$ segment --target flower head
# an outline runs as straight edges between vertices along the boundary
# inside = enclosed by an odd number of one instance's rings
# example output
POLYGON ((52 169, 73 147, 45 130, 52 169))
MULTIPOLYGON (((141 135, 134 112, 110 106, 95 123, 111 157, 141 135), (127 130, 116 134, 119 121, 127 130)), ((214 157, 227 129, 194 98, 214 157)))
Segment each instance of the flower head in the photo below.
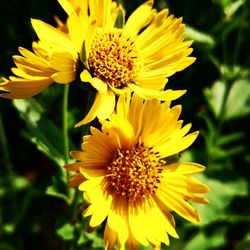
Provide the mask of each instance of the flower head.
POLYGON ((12 71, 16 76, 10 76, 9 79, 5 79, 0 85, 0 90, 7 93, 0 94, 1 97, 13 99, 26 98, 34 96, 42 91, 54 82, 64 84, 70 83, 76 79, 78 63, 78 52, 71 41, 67 37, 67 35, 58 29, 43 25, 42 21, 36 20, 32 20, 33 27, 42 26, 41 31, 46 33, 46 36, 51 36, 50 40, 46 41, 33 42, 32 46, 33 52, 21 47, 18 48, 22 56, 16 55, 12 57, 16 66, 12 71))
POLYGON ((168 235, 178 238, 175 228, 175 224, 172 212, 175 212, 184 218, 192 222, 199 222, 200 218, 197 212, 189 202, 208 203, 202 195, 208 191, 208 187, 190 175, 204 171, 204 166, 190 162, 168 163, 168 159, 189 147, 197 136, 199 132, 188 133, 191 127, 190 123, 182 128, 182 121, 178 120, 181 110, 181 106, 169 107, 169 102, 162 102, 156 99, 143 101, 140 97, 134 95, 131 99, 120 95, 116 113, 111 115, 109 120, 101 121, 102 125, 101 131, 91 126, 91 135, 85 136, 82 146, 82 151, 73 151, 72 156, 79 161, 66 166, 69 170, 76 171, 72 185, 79 185, 79 189, 84 192, 84 198, 89 204, 87 208, 83 213, 83 217, 90 216, 89 227, 97 227, 107 218, 104 235, 105 249, 112 249, 117 242, 119 249, 124 249, 125 244, 130 249, 137 249, 139 244, 148 245, 159 247, 162 243, 169 245, 168 235))
MULTIPOLYGON (((41 92, 53 83, 67 84, 72 82, 76 79, 79 72, 80 64, 80 57, 81 45, 74 43, 75 39, 72 39, 73 27, 69 23, 70 30, 67 24, 71 21, 64 23, 59 19, 56 16, 55 19, 58 25, 56 28, 39 20, 32 19, 31 22, 34 29, 38 36, 39 40, 38 42, 33 42, 32 46, 33 52, 29 51, 25 48, 19 47, 19 52, 22 54, 13 56, 16 67, 11 69, 15 76, 11 76, 8 78, 3 78, 0 84, 1 97, 13 99, 26 98, 31 97, 41 92)), ((70 12, 81 13, 88 8, 88 1, 71 0, 67 1, 62 1, 58 0, 66 10, 70 8, 70 12)), ((117 13, 118 9, 116 4, 112 3, 112 13, 117 13)), ((88 26, 88 17, 85 21, 84 25, 88 26)), ((82 37, 79 35, 80 43, 83 43, 82 37)), ((86 27, 81 27, 81 29, 86 29, 86 27)), ((79 29, 77 32, 81 33, 79 29)))
MULTIPOLYGON (((115 95, 118 95, 130 92, 134 92, 145 99, 157 98, 161 100, 172 100, 181 96, 186 91, 178 91, 164 90, 168 77, 192 64, 195 59, 189 56, 193 50, 190 47, 193 41, 185 41, 184 25, 181 18, 178 19, 169 14, 167 8, 158 13, 153 8, 153 1, 148 1, 137 8, 128 18, 125 23, 124 12, 122 8, 118 11, 113 5, 111 0, 100 1, 96 0, 91 0, 85 10, 81 9, 77 14, 71 9, 65 8, 69 16, 68 20, 69 30, 73 27, 79 27, 84 20, 88 19, 88 29, 83 32, 79 41, 79 35, 72 37, 75 44, 83 45, 81 48, 81 58, 84 65, 84 69, 80 77, 83 82, 88 82, 98 91, 93 106, 87 115, 77 126, 88 123, 96 117, 100 119, 105 119, 113 112, 115 104, 115 95), (88 9, 90 14, 86 15, 88 9)), ((62 6, 66 6, 65 1, 61 0, 62 6)))
POLYGON ((39 20, 32 20, 32 24, 39 40, 33 47, 34 53, 21 49, 22 56, 15 56, 14 60, 17 67, 12 70, 16 76, 6 79, 0 85, 0 90, 7 92, 0 96, 8 98, 23 98, 32 96, 40 92, 54 82, 59 83, 71 83, 80 76, 83 84, 90 83, 97 93, 92 107, 86 116, 77 126, 91 122, 96 116, 100 119, 105 119, 114 111, 115 103, 115 96, 133 91, 145 99, 157 98, 161 100, 172 100, 181 96, 186 91, 178 91, 164 90, 168 77, 192 64, 195 59, 189 56, 193 50, 189 47, 193 41, 185 41, 184 25, 181 18, 175 18, 165 9, 158 13, 153 8, 153 0, 148 1, 137 8, 128 18, 125 23, 124 10, 111 0, 91 0, 87 1, 73 0, 58 0, 61 5, 68 15, 66 25, 56 19, 59 27, 56 28, 39 20))

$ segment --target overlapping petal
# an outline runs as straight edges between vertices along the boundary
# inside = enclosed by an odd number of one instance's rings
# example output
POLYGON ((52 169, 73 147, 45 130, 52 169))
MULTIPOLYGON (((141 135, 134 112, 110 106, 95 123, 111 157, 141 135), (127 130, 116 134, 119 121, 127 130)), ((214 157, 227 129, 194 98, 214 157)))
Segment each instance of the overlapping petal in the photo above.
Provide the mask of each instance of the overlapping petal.
MULTIPOLYGON (((130 15, 125 23, 124 27, 115 28, 115 22, 120 12, 116 4, 110 0, 101 1, 99 0, 93 0, 81 5, 78 1, 66 1, 60 0, 61 5, 69 16, 68 23, 69 35, 78 49, 83 45, 80 53, 85 55, 82 57, 83 63, 86 67, 84 71, 89 71, 89 76, 85 73, 81 75, 82 81, 90 83, 96 90, 104 95, 103 88, 98 88, 102 85, 105 85, 118 96, 130 92, 135 92, 144 99, 175 100, 185 93, 185 91, 181 91, 164 90, 168 78, 175 73, 184 69, 194 62, 194 58, 189 56, 193 51, 190 47, 193 41, 184 41, 186 35, 184 31, 184 25, 181 18, 177 19, 169 15, 168 10, 164 10, 158 13, 153 7, 153 1, 151 0, 146 2, 140 6, 130 15), (99 34, 104 37, 110 36, 109 41, 101 44, 102 39, 99 34), (120 67, 125 61, 128 66, 124 66, 121 72, 128 72, 120 76, 120 67), (100 56, 101 59, 91 57, 97 53, 107 55, 107 57, 100 56), (129 51, 133 51, 131 57, 127 57, 125 47, 129 51), (112 59, 109 57, 117 53, 117 59, 112 59), (118 44, 116 48, 112 47, 114 43, 118 44), (97 83, 96 78, 100 79, 97 87, 97 83), (86 28, 82 29, 84 23, 86 28), (110 73, 110 78, 106 71, 110 73), (120 83, 119 79, 124 79, 120 83), (121 62, 119 58, 123 58, 121 62)), ((98 95, 93 105, 95 106, 77 126, 83 125, 93 120, 97 115, 100 104, 105 106, 104 102, 100 102, 100 95, 98 95)), ((104 112, 103 119, 108 118, 108 112, 104 112)))
POLYGON ((170 15, 166 9, 158 13, 153 7, 153 0, 149 0, 137 8, 127 19, 122 27, 122 20, 117 27, 117 18, 123 18, 125 11, 112 0, 91 0, 87 1, 73 0, 58 0, 62 7, 68 15, 67 22, 63 23, 57 18, 58 27, 54 27, 40 20, 32 19, 31 23, 39 39, 33 46, 34 53, 23 49, 19 50, 22 56, 15 56, 14 60, 17 67, 12 70, 15 75, 0 84, 1 96, 8 98, 25 98, 37 94, 54 82, 62 84, 68 84, 73 82, 81 76, 82 84, 90 83, 96 89, 96 96, 92 107, 84 118, 76 126, 87 124, 96 118, 105 119, 115 110, 115 96, 126 94, 130 92, 134 92, 144 99, 175 100, 186 92, 182 90, 174 91, 165 89, 168 78, 175 73, 184 69, 194 62, 194 58, 190 57, 192 41, 185 41, 184 25, 181 18, 177 19, 170 15))
POLYGON ((80 162, 69 164, 67 168, 82 174, 87 179, 80 184, 79 189, 84 192, 84 196, 89 205, 83 216, 90 216, 90 226, 97 226, 107 219, 104 235, 105 249, 113 249, 117 243, 118 249, 124 249, 125 245, 132 250, 138 248, 139 244, 159 248, 162 243, 169 245, 169 235, 175 238, 179 237, 175 230, 175 223, 172 212, 176 213, 187 220, 196 223, 200 222, 200 216, 190 202, 205 204, 209 201, 203 195, 210 190, 206 185, 195 179, 192 175, 204 171, 205 167, 199 164, 190 162, 181 162, 166 164, 162 159, 167 156, 171 156, 184 150, 192 144, 198 132, 189 133, 190 125, 182 126, 183 122, 178 119, 181 113, 181 106, 170 107, 170 101, 163 102, 156 99, 144 100, 135 94, 134 95, 119 96, 116 112, 111 115, 108 120, 102 120, 102 130, 91 128, 91 135, 85 137, 82 148, 83 152, 75 151, 71 155, 80 162), (132 189, 136 194, 130 193, 132 189))

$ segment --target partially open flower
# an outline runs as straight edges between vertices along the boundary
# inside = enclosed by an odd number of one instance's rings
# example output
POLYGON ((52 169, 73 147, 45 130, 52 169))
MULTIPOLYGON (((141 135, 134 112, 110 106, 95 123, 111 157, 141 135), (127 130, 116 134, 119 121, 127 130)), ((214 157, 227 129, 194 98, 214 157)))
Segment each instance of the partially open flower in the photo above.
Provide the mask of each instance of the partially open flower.
POLYGON ((178 238, 175 228, 175 221, 171 212, 175 212, 184 218, 195 223, 200 221, 199 215, 189 202, 204 203, 209 202, 202 196, 209 190, 207 186, 192 177, 192 175, 203 171, 205 167, 196 163, 186 162, 167 163, 168 158, 188 148, 197 137, 198 132, 188 133, 191 127, 190 123, 182 127, 183 121, 178 120, 181 110, 181 106, 169 107, 169 102, 162 102, 156 99, 143 101, 140 97, 134 95, 132 99, 121 96, 117 107, 117 113, 110 116, 109 120, 102 121, 102 127, 101 131, 91 126, 91 135, 84 136, 82 151, 73 151, 71 154, 78 162, 66 166, 66 168, 77 173, 71 186, 76 185, 84 192, 84 198, 89 204, 82 216, 90 216, 89 227, 96 227, 106 220, 104 236, 105 244, 105 249, 112 249, 117 242, 119 249, 124 249, 125 244, 131 250, 138 249, 139 244, 147 246, 160 247, 161 243, 169 245, 168 235, 178 238))
POLYGON ((19 50, 22 56, 13 56, 13 59, 16 65, 16 68, 11 68, 15 76, 10 76, 9 79, 4 79, 3 83, 0 83, 0 90, 4 91, 5 93, 0 94, 0 96, 6 98, 15 99, 26 98, 34 96, 42 91, 54 82, 65 84, 72 82, 76 77, 76 72, 78 56, 76 50, 71 50, 65 51, 65 48, 61 49, 59 43, 57 48, 50 51, 49 45, 33 42, 33 52, 27 50, 27 49, 20 47, 19 50), (52 54, 49 56, 50 52, 52 54))

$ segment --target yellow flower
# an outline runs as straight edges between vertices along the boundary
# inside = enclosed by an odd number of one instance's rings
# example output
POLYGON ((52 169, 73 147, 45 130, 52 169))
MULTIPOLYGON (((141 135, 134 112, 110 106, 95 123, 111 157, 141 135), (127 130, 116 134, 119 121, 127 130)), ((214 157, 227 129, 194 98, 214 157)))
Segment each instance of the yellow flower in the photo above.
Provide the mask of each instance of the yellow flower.
MULTIPOLYGON (((68 26, 55 16, 58 27, 56 28, 39 20, 32 20, 32 25, 40 40, 37 42, 33 42, 32 46, 33 52, 21 47, 19 49, 21 56, 17 55, 13 56, 16 67, 11 69, 15 76, 11 76, 8 78, 3 78, 0 84, 0 97, 15 99, 32 97, 42 91, 54 82, 62 84, 67 84, 73 82, 77 77, 80 63, 79 56, 81 48, 76 46, 71 40, 72 28, 69 32, 68 26)), ((86 5, 87 1, 71 0, 67 3, 74 12, 78 13, 86 5)), ((112 4, 112 12, 119 13, 116 5, 112 4)))
POLYGON ((193 41, 185 41, 184 25, 181 18, 177 19, 172 16, 168 16, 168 10, 165 9, 158 13, 152 7, 154 1, 148 1, 136 9, 131 15, 125 24, 123 10, 117 11, 116 5, 110 0, 99 1, 97 0, 91 0, 76 11, 66 0, 60 0, 61 5, 69 15, 68 22, 68 27, 71 39, 81 50, 81 59, 84 65, 84 69, 80 77, 83 82, 88 82, 98 91, 93 106, 85 118, 75 126, 79 126, 91 122, 94 118, 105 119, 113 112, 115 104, 115 95, 119 95, 128 92, 135 92, 143 98, 148 99, 157 98, 163 100, 172 100, 181 96, 186 91, 178 91, 164 90, 168 77, 192 64, 195 59, 189 56, 193 50, 190 47, 193 41), (85 29, 80 27, 88 27, 85 29))
MULTIPOLYGON (((0 94, 1 97, 14 99, 23 98, 27 98, 38 94, 54 82, 65 84, 69 83, 75 80, 78 60, 78 53, 72 42, 68 38, 66 34, 54 27, 50 35, 54 37, 45 42, 33 42, 32 46, 33 52, 19 46, 19 51, 22 56, 13 56, 13 59, 17 67, 11 69, 15 76, 10 76, 9 79, 4 79, 3 83, 0 83, 0 90, 8 92, 6 93, 0 94)), ((36 27, 42 21, 32 20, 33 27, 36 27)))
POLYGON ((0 85, 0 90, 9 92, 0 96, 10 98, 19 98, 28 97, 38 93, 53 82, 62 83, 69 83, 75 80, 78 73, 83 83, 90 83, 97 93, 92 107, 84 119, 75 126, 79 126, 90 122, 97 117, 104 120, 114 111, 115 103, 115 96, 133 91, 145 99, 157 98, 161 100, 172 100, 181 96, 185 91, 164 90, 168 77, 192 64, 195 59, 189 56, 193 49, 189 47, 193 41, 185 41, 184 25, 181 18, 175 18, 165 9, 158 13, 152 8, 153 0, 148 1, 137 8, 129 17, 125 24, 123 9, 111 0, 91 0, 87 1, 73 0, 58 0, 68 15, 66 26, 58 20, 58 29, 39 20, 31 20, 40 42, 35 43, 34 53, 27 51, 26 55, 21 56, 17 66, 13 71, 18 77, 11 77, 0 85))
POLYGON ((124 249, 125 245, 130 249, 138 249, 139 244, 146 246, 150 245, 158 249, 162 243, 169 245, 168 235, 178 238, 175 228, 175 224, 172 212, 175 212, 184 218, 195 223, 200 221, 199 215, 189 202, 204 203, 208 202, 202 195, 208 191, 208 187, 192 177, 192 175, 203 171, 205 167, 196 163, 186 162, 168 163, 171 156, 175 155, 189 147, 197 137, 198 132, 188 133, 192 124, 182 126, 183 121, 178 120, 181 110, 181 106, 169 107, 169 102, 162 102, 156 99, 143 101, 140 97, 133 95, 132 99, 120 96, 117 107, 117 112, 111 115, 109 120, 101 121, 102 125, 101 131, 91 126, 91 135, 85 136, 82 146, 82 151, 74 151, 70 154, 78 161, 65 167, 72 171, 77 171, 73 185, 79 185, 79 189, 84 192, 84 198, 89 204, 87 208, 83 213, 84 218, 90 215, 89 226, 95 228, 107 219, 104 233, 105 249, 112 249, 117 242, 119 249, 124 249))

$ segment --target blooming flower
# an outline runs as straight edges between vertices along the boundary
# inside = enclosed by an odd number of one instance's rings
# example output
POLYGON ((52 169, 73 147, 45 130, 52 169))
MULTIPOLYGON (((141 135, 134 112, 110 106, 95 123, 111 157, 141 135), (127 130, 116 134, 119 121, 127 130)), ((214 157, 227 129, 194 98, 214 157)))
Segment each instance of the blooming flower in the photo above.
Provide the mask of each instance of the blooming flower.
POLYGON ((101 131, 91 126, 91 135, 85 136, 82 146, 82 151, 74 151, 70 154, 79 161, 66 166, 66 168, 77 173, 73 177, 73 185, 79 185, 79 189, 84 192, 84 198, 89 204, 87 208, 83 213, 84 217, 90 216, 89 227, 96 227, 107 219, 104 233, 105 249, 112 249, 117 242, 119 249, 124 249, 125 245, 130 249, 137 249, 140 243, 145 246, 150 245, 158 249, 162 243, 169 245, 168 235, 178 238, 172 213, 173 211, 188 220, 195 223, 200 221, 199 215, 189 202, 204 203, 208 202, 202 195, 208 191, 208 187, 192 177, 192 175, 203 171, 205 167, 196 163, 186 162, 168 163, 170 157, 188 148, 197 137, 198 132, 188 133, 191 127, 190 123, 182 127, 183 121, 178 120, 181 110, 181 106, 169 107, 169 102, 162 102, 156 99, 143 101, 140 97, 133 95, 132 99, 120 96, 116 112, 110 116, 109 120, 101 121, 102 125, 101 131))
POLYGON ((135 92, 142 97, 146 99, 158 98, 162 100, 171 99, 176 99, 182 95, 185 91, 163 91, 168 77, 192 64, 195 59, 189 56, 193 50, 190 47, 192 41, 184 41, 185 36, 184 29, 181 18, 177 19, 172 16, 168 16, 168 10, 164 9, 159 13, 152 9, 153 1, 148 1, 136 9, 129 17, 126 24, 124 20, 124 11, 120 9, 115 19, 113 18, 112 11, 112 0, 99 1, 97 0, 89 1, 89 6, 77 14, 67 5, 67 1, 60 0, 61 4, 69 15, 68 23, 69 29, 78 27, 89 18, 88 31, 87 29, 80 39, 79 33, 72 38, 75 44, 83 45, 82 54, 82 60, 85 68, 81 74, 81 81, 88 82, 98 91, 93 106, 87 115, 77 126, 88 123, 96 117, 103 119, 107 118, 114 109, 115 103, 115 94, 118 95, 128 92, 135 92), (90 15, 87 14, 89 9, 90 15))
POLYGON ((115 105, 115 96, 129 92, 134 92, 146 99, 157 98, 163 100, 172 100, 181 96, 186 91, 178 91, 164 90, 168 77, 192 64, 195 59, 189 56, 193 49, 189 47, 193 41, 185 41, 184 25, 181 18, 175 18, 165 9, 158 13, 152 8, 153 0, 148 1, 137 8, 124 23, 124 10, 111 0, 91 0, 87 1, 71 0, 58 0, 68 15, 66 26, 59 22, 59 27, 55 28, 39 20, 32 20, 32 25, 38 36, 39 42, 35 44, 34 53, 28 52, 19 57, 17 67, 13 71, 17 76, 4 81, 0 86, 0 90, 7 91, 2 97, 13 98, 19 98, 28 97, 38 93, 53 82, 62 83, 70 83, 76 79, 78 72, 83 83, 90 83, 96 89, 97 93, 92 107, 86 116, 77 126, 91 122, 96 116, 100 119, 105 119, 113 112, 115 105))

